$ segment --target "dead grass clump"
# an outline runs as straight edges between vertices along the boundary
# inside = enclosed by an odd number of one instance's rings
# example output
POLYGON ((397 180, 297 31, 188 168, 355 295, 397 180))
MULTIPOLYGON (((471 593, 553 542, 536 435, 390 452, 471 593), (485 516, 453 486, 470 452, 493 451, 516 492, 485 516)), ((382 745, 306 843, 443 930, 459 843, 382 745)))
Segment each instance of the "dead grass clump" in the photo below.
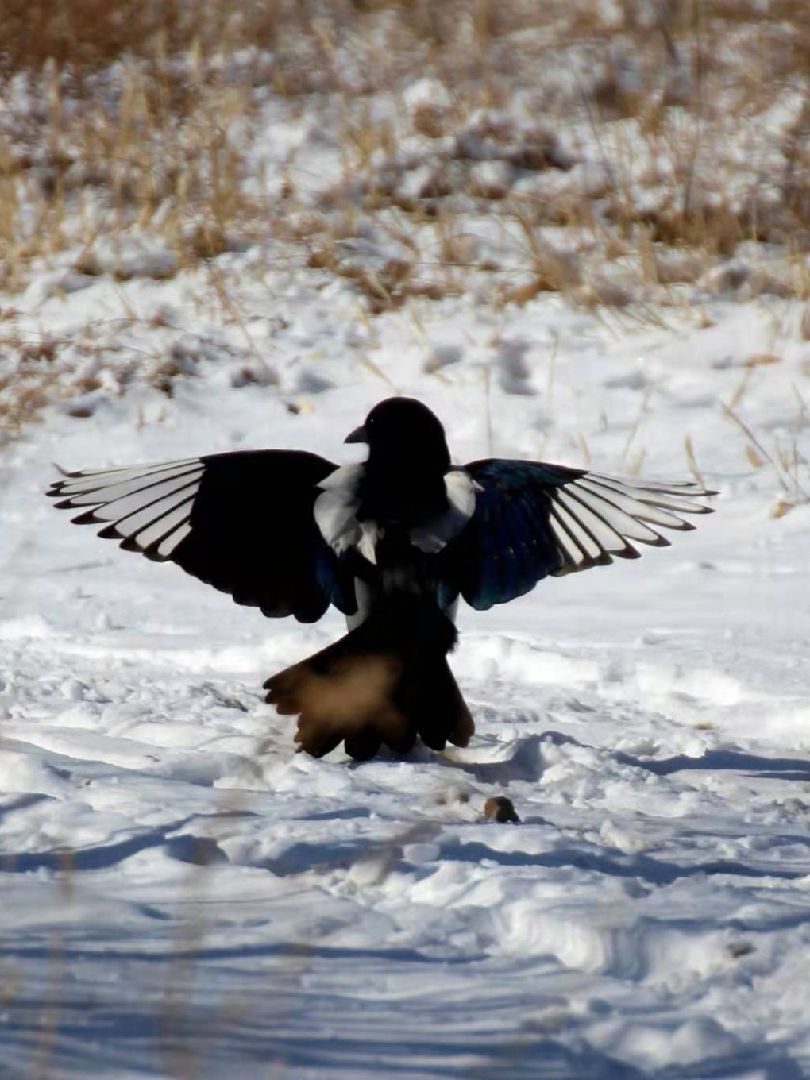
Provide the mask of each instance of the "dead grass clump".
POLYGON ((366 307, 370 314, 378 314, 399 308, 408 298, 419 297, 437 299, 463 291, 460 283, 452 281, 446 272, 442 281, 426 279, 416 274, 414 264, 405 258, 390 257, 374 265, 350 255, 344 255, 334 243, 315 245, 308 256, 307 265, 313 269, 326 271, 353 283, 366 302, 366 307))
MULTIPOLYGON (((309 0, 204 0, 194 5, 179 0, 6 0, 0 71, 0 287, 15 290, 67 251, 82 274, 167 276, 272 237, 299 238, 311 266, 352 281, 372 312, 386 311, 411 295, 445 295, 489 275, 496 303, 550 289, 574 297, 594 265, 632 254, 641 258, 641 285, 652 290, 695 285, 703 274, 668 269, 667 250, 695 253, 703 271, 734 257, 741 243, 765 242, 795 254, 810 250, 810 6, 802 0, 680 2, 529 0, 309 0), (281 119, 312 116, 311 142, 332 155, 323 175, 297 174, 295 156, 262 152, 274 137, 267 106, 281 119), (132 257, 128 248, 136 232, 149 239, 150 258, 132 257)), ((598 303, 617 292, 599 289, 598 303)))
MULTIPOLYGON (((810 464, 799 449, 798 434, 810 421, 807 406, 803 398, 797 393, 798 408, 793 431, 773 440, 772 447, 766 446, 764 442, 743 419, 737 409, 745 387, 743 383, 734 400, 723 407, 726 418, 731 421, 743 438, 743 450, 748 464, 757 470, 767 470, 774 479, 778 493, 770 509, 770 516, 775 519, 783 517, 793 509, 810 503, 810 464)), ((750 358, 751 366, 778 362, 780 358, 767 354, 750 358)))
POLYGON ((180 26, 180 7, 156 0, 119 0, 115 3, 94 0, 5 0, 3 7, 3 45, 0 51, 0 71, 4 76, 24 70, 39 70, 47 63, 55 63, 60 69, 68 66, 79 75, 112 63, 126 52, 139 52, 149 40, 159 34, 165 35, 167 44, 173 51, 188 41, 192 26, 190 18, 185 28, 180 26), (186 33, 185 41, 178 36, 184 29, 186 33))
MULTIPOLYGON (((497 276, 491 293, 497 303, 524 302, 547 288, 578 298, 586 265, 633 254, 642 258, 639 285, 651 300, 683 303, 683 286, 698 286, 706 269, 732 259, 742 243, 763 242, 793 253, 809 249, 807 108, 810 97, 810 8, 794 0, 735 5, 713 0, 696 5, 670 1, 654 5, 628 0, 619 5, 552 0, 542 8, 526 2, 402 6, 382 1, 353 5, 362 13, 351 26, 356 40, 365 39, 374 18, 386 19, 384 39, 398 55, 376 70, 375 92, 342 100, 343 176, 318 196, 327 223, 346 218, 346 205, 352 205, 357 236, 386 230, 392 215, 405 215, 414 244, 414 276, 426 259, 497 276), (460 237, 475 216, 490 224, 488 241, 445 243, 446 235, 460 237), (536 254, 556 247, 584 264, 574 273, 555 256, 536 254), (568 237, 549 246, 549 236, 562 228, 568 237)), ((593 304, 632 303, 632 290, 599 287, 586 290, 593 304)), ((382 241, 368 256, 378 263, 386 256, 382 241)))
POLYGON ((9 340, 4 341, 0 344, 6 359, 0 370, 0 446, 14 437, 58 394, 59 372, 54 364, 57 351, 56 343, 49 339, 33 342, 13 341, 17 354, 9 358, 9 340))
MULTIPOLYGON (((0 77, 9 77, 22 72, 37 72, 49 64, 66 74, 72 89, 84 91, 85 81, 127 57, 143 59, 154 64, 159 57, 179 57, 194 49, 201 57, 217 54, 234 59, 238 51, 252 47, 273 49, 281 38, 288 42, 283 55, 305 58, 304 42, 317 42, 318 34, 313 23, 314 13, 294 0, 260 0, 246 5, 235 0, 199 0, 195 3, 173 0, 4 0, 2 13, 3 39, 0 51, 0 77)), ((181 72, 167 84, 176 92, 183 91, 184 78, 181 72)))
POLYGON ((15 112, 14 103, 4 119, 6 133, 0 132, 0 276, 8 289, 24 283, 31 262, 76 246, 88 255, 99 240, 106 243, 136 227, 160 238, 179 268, 215 256, 248 238, 266 229, 267 201, 246 191, 245 141, 237 142, 232 132, 248 128, 255 113, 249 86, 231 87, 208 81, 192 56, 186 55, 181 62, 164 58, 158 67, 126 61, 86 82, 87 99, 72 96, 69 79, 49 65, 40 81, 31 76, 24 89, 31 97, 15 112), (182 95, 173 94, 169 71, 174 79, 181 71, 186 84, 182 95), (44 131, 30 123, 32 114, 44 113, 44 131))

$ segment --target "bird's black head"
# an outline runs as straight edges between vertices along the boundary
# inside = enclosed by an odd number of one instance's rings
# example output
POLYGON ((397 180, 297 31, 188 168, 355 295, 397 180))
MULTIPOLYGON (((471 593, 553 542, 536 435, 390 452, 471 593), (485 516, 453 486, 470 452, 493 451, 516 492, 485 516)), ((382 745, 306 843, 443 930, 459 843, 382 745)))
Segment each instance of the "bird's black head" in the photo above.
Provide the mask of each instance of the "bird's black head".
POLYGON ((372 408, 362 426, 353 431, 346 439, 347 443, 367 443, 369 447, 369 461, 375 460, 396 463, 418 462, 445 473, 450 467, 450 457, 442 424, 429 408, 417 400, 403 397, 393 397, 380 402, 372 408))

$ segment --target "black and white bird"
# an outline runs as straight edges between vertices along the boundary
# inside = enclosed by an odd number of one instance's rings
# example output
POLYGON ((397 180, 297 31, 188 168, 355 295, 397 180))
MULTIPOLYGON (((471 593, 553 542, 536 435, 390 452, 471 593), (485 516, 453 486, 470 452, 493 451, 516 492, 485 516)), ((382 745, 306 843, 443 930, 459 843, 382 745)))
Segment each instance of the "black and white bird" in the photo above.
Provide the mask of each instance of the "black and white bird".
POLYGON ((258 606, 267 617, 293 616, 304 623, 318 620, 332 604, 347 617, 348 633, 335 643, 266 680, 267 698, 282 714, 298 716, 296 741, 302 750, 319 757, 343 743, 354 759, 369 759, 384 744, 400 755, 410 750, 418 738, 437 751, 450 742, 465 747, 475 727, 446 659, 456 642, 454 615, 459 596, 477 611, 509 601, 531 590, 540 580, 640 555, 636 545, 668 546, 659 529, 694 529, 684 516, 711 512, 699 499, 714 493, 693 482, 660 483, 627 479, 541 462, 492 458, 454 467, 440 420, 415 399, 396 397, 379 402, 345 442, 368 444, 367 461, 340 467, 313 453, 272 449, 223 453, 148 466, 68 473, 48 490, 59 508, 81 511, 73 522, 104 525, 98 534, 157 561, 170 561, 244 605, 258 606))

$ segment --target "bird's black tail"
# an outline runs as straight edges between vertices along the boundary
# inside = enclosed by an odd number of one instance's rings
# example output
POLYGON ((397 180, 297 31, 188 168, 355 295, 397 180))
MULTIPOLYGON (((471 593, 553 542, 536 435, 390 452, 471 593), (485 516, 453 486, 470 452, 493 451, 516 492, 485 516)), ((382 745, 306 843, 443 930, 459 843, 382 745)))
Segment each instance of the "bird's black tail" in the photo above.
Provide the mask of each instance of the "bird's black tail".
POLYGON ((448 741, 465 747, 474 729, 472 718, 445 658, 456 642, 456 631, 451 621, 431 602, 416 596, 385 597, 362 624, 323 650, 269 678, 264 685, 268 691, 266 699, 283 715, 298 715, 297 742, 303 751, 320 758, 344 741, 347 754, 359 761, 373 757, 383 743, 399 754, 409 752, 418 737, 431 748, 441 751, 448 741))

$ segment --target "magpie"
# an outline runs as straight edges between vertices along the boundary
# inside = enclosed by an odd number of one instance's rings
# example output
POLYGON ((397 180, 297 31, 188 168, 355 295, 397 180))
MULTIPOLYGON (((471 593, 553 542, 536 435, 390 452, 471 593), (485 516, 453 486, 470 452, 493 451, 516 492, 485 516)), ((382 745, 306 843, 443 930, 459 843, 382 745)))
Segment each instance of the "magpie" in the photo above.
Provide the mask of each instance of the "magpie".
POLYGON ((400 756, 411 750, 417 739, 439 751, 449 742, 466 747, 475 726, 446 659, 456 643, 455 612, 459 598, 478 611, 528 593, 541 579, 640 556, 636 545, 669 546, 661 531, 694 529, 685 516, 712 512, 700 499, 715 493, 694 482, 659 483, 613 476, 544 462, 491 458, 453 466, 442 422, 419 400, 395 396, 378 403, 345 442, 368 444, 366 461, 341 467, 311 452, 270 449, 229 452, 146 466, 66 473, 48 489, 58 508, 80 511, 74 523, 103 525, 98 534, 153 560, 174 562, 190 574, 273 618, 292 615, 301 622, 316 622, 332 604, 346 616, 348 632, 334 644, 270 677, 264 685, 279 714, 297 716, 297 748, 319 758, 342 743, 355 760, 369 759, 384 745, 400 756))

